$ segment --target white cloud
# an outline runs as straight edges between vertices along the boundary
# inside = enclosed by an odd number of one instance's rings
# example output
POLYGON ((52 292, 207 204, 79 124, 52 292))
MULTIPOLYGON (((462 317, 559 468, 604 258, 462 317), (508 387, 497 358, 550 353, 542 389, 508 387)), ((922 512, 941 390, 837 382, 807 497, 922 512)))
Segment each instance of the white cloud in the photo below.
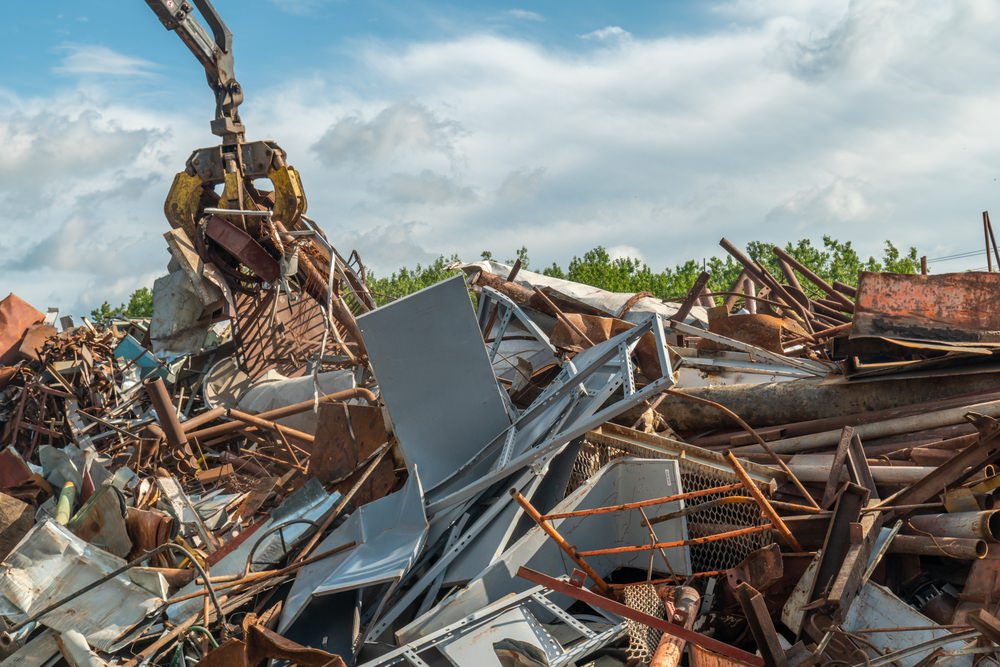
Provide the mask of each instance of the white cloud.
POLYGON ((545 17, 542 15, 536 12, 519 8, 513 8, 504 12, 505 15, 519 20, 539 22, 545 21, 545 17))
POLYGON ((93 75, 127 77, 151 77, 157 68, 155 63, 141 58, 124 54, 104 46, 89 44, 65 44, 59 49, 66 53, 59 65, 54 68, 56 73, 75 76, 89 76, 93 75))
POLYGON ((612 260, 623 259, 630 259, 637 260, 641 262, 645 261, 642 251, 638 248, 632 245, 615 245, 607 248, 608 253, 612 260))
POLYGON ((469 202, 474 200, 477 196, 474 189, 463 186, 451 178, 428 170, 424 170, 417 174, 395 173, 388 176, 385 180, 372 184, 371 190, 389 201, 401 204, 410 204, 419 203, 431 205, 443 205, 469 202))
POLYGON ((581 35, 581 39, 602 42, 618 42, 616 43, 631 41, 632 37, 631 33, 619 26, 608 26, 581 35))
POLYGON ((453 154, 454 140, 463 131, 459 124, 451 120, 439 118, 433 111, 421 104, 411 101, 401 101, 385 108, 372 118, 367 120, 356 114, 347 115, 329 127, 312 148, 325 163, 333 165, 348 162, 363 164, 384 162, 408 154, 453 154))

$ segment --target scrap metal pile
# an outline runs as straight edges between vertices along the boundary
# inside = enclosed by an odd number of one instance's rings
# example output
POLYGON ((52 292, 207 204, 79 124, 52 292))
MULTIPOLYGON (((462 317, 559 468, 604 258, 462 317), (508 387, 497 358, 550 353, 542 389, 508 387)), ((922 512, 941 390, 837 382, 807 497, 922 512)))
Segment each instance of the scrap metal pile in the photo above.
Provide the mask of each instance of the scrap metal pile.
POLYGON ((702 275, 683 303, 609 292, 489 261, 457 266, 458 276, 377 308, 357 254, 344 259, 303 211, 276 213, 275 195, 256 191, 239 209, 203 203, 166 234, 171 272, 155 284, 153 319, 93 323, 38 311, 12 294, 0 303, 0 665, 38 665, 281 665, 950 665, 995 664, 1000 638, 1000 477, 999 274, 900 275, 862 272, 857 287, 827 283, 778 249, 780 278, 722 241, 746 270, 725 294, 709 295, 702 275))

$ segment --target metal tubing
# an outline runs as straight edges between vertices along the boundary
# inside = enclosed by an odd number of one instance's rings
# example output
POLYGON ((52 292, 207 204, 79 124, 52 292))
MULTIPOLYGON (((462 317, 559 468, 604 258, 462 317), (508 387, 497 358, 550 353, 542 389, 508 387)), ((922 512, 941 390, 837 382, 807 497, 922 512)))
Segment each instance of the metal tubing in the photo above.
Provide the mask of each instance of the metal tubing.
POLYGON ((153 382, 145 385, 145 389, 156 413, 157 419, 166 436, 166 440, 171 449, 177 449, 187 444, 187 436, 177 415, 177 411, 162 379, 158 378, 153 382))
POLYGON ((608 585, 603 579, 584 559, 574 546, 568 543, 516 488, 511 488, 509 494, 547 535, 595 582, 595 587, 603 593, 607 593, 609 589, 608 585))
POLYGON ((959 538, 918 535, 897 535, 893 540, 888 551, 892 553, 897 553, 930 556, 942 556, 958 560, 981 560, 985 558, 989 550, 988 544, 982 539, 959 538))
POLYGON ((730 451, 725 454, 727 462, 750 494, 760 506, 762 511, 775 527, 787 544, 793 548, 797 553, 804 550, 801 545, 785 524, 779 515, 747 473, 731 450, 730 451))
MULTIPOLYGON (((692 538, 670 542, 663 542, 646 545, 616 547, 579 552, 573 551, 581 557, 623 553, 629 553, 703 544, 773 529, 772 524, 763 524, 758 526, 753 526, 696 538, 692 538)), ((798 547, 799 552, 804 550, 798 547)))
POLYGON ((201 413, 183 422, 182 423, 182 428, 187 434, 195 430, 202 426, 222 417, 225 416, 226 408, 220 406, 201 413))
MULTIPOLYGON (((255 417, 272 421, 312 409, 316 402, 311 399, 256 414, 255 417)), ((193 431, 187 434, 190 437, 196 437, 200 440, 204 441, 211 438, 229 434, 247 427, 244 422, 234 421, 227 423, 193 431)), ((362 398, 373 404, 378 399, 371 391, 365 388, 358 387, 318 397, 318 403, 344 401, 356 398, 362 398)))
POLYGON ((1000 536, 1000 511, 995 510, 974 512, 961 512, 934 514, 916 515, 910 517, 909 524, 916 532, 944 537, 980 539, 992 542, 997 542, 997 536, 1000 536))
POLYGON ((276 431, 285 435, 311 444, 315 442, 315 436, 270 420, 264 419, 254 415, 230 408, 226 413, 230 418, 264 429, 276 431))
MULTIPOLYGON (((936 467, 924 466, 890 466, 876 465, 871 467, 872 477, 877 484, 892 485, 901 485, 910 484, 920 480, 933 471, 936 467)), ((823 483, 831 478, 831 465, 797 464, 793 462, 788 465, 803 482, 812 483, 823 483)), ((847 471, 841 468, 837 483, 848 479, 847 471)))
MULTIPOLYGON (((698 614, 701 601, 701 597, 697 590, 688 586, 677 586, 675 587, 660 587, 657 592, 664 604, 666 617, 678 623, 687 630, 692 629, 698 614)), ((677 667, 682 657, 686 643, 686 639, 664 633, 649 663, 649 667, 677 667)))
MULTIPOLYGON (((863 441, 946 426, 965 422, 965 416, 969 411, 992 417, 1000 417, 1000 401, 995 400, 987 402, 894 418, 866 424, 859 424, 853 428, 863 441)), ((771 448, 777 453, 797 453, 836 445, 840 438, 841 428, 774 441, 770 443, 771 448)), ((737 448, 733 451, 761 451, 758 445, 737 448)))
POLYGON ((548 521, 573 517, 586 516, 615 512, 684 500, 720 493, 724 493, 743 489, 743 483, 732 484, 687 492, 664 497, 604 507, 560 513, 542 515, 541 518, 548 521))
POLYGON ((71 481, 66 481, 61 490, 58 498, 54 520, 61 525, 66 525, 69 521, 71 517, 77 493, 75 484, 71 481))
POLYGON ((784 260, 811 282, 827 294, 831 300, 838 302, 846 312, 854 313, 854 303, 802 263, 794 257, 777 246, 773 246, 772 251, 779 258, 784 260))

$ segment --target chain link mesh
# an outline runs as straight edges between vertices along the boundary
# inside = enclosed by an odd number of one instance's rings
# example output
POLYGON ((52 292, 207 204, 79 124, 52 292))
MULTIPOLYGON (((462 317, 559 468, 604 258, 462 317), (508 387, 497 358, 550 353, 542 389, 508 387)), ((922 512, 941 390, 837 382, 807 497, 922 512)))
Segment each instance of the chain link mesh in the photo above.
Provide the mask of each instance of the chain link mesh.
MULTIPOLYGON (((635 457, 657 459, 674 459, 678 461, 683 492, 712 488, 739 482, 734 474, 706 466, 685 458, 678 458, 637 444, 621 442, 614 446, 585 438, 573 467, 567 489, 567 495, 582 485, 600 469, 615 459, 623 457, 635 457)), ((689 547, 692 564, 695 572, 726 569, 736 566, 752 552, 773 542, 768 531, 764 531, 689 547)), ((758 506, 753 503, 731 503, 708 508, 687 515, 688 532, 691 537, 700 537, 745 527, 757 526, 766 523, 758 506)), ((746 495, 740 490, 687 499, 686 507, 693 508, 725 496, 746 495)))
MULTIPOLYGON (((628 642, 626 650, 630 663, 633 659, 645 665, 650 661, 661 638, 662 632, 632 620, 626 619, 628 642)), ((622 595, 624 604, 629 607, 660 619, 665 619, 665 612, 664 605, 652 584, 638 584, 622 588, 622 595)))

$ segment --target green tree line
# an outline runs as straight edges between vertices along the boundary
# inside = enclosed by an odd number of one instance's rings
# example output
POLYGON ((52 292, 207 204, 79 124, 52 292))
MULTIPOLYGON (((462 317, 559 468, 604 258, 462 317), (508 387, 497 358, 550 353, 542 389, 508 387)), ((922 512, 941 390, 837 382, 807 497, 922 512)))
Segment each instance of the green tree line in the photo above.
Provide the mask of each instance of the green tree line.
MULTIPOLYGON (((680 264, 657 271, 639 259, 627 257, 613 258, 604 246, 598 246, 579 256, 574 256, 565 269, 554 262, 540 271, 545 275, 568 280, 615 292, 647 292, 662 299, 679 301, 684 298, 703 269, 711 274, 708 288, 713 292, 724 292, 731 287, 743 268, 729 255, 711 257, 701 261, 690 259, 680 264)), ((860 271, 868 271, 912 274, 920 270, 917 249, 912 246, 904 253, 892 242, 885 240, 881 257, 861 258, 850 241, 842 242, 825 235, 819 247, 807 239, 787 243, 783 249, 830 284, 836 281, 855 286, 860 271)), ((426 265, 419 263, 412 268, 404 266, 387 276, 369 275, 369 287, 378 304, 382 305, 429 286, 458 273, 457 269, 449 268, 460 260, 456 254, 449 257, 441 256, 426 265)), ((153 311, 152 292, 149 288, 141 288, 132 293, 128 302, 113 308, 107 301, 91 313, 92 319, 101 323, 115 316, 150 317, 153 311)), ((784 278, 772 249, 773 244, 754 240, 747 245, 746 254, 752 259, 761 263, 783 283, 784 278)), ((530 267, 528 249, 523 246, 505 263, 512 264, 519 259, 525 269, 530 267)), ((810 282, 801 280, 804 289, 813 297, 823 296, 810 282)), ((481 259, 494 259, 491 251, 482 251, 481 259)))
MULTIPOLYGON (((605 247, 599 246, 579 256, 574 256, 565 269, 554 262, 540 271, 545 275, 569 280, 616 292, 647 292, 659 298, 676 301, 684 298, 703 269, 712 275, 707 287, 713 292, 724 292, 732 286, 743 267, 727 254, 722 257, 714 256, 701 261, 690 259, 680 264, 657 271, 639 259, 627 257, 613 258, 605 247)), ((855 286, 861 271, 913 274, 919 271, 920 265, 916 248, 910 247, 905 253, 889 240, 884 242, 882 257, 861 258, 850 241, 842 242, 825 235, 819 247, 807 239, 787 243, 783 249, 829 283, 836 281, 855 286)), ((457 256, 446 258, 442 256, 426 265, 417 264, 413 269, 404 267, 385 277, 369 275, 370 289, 379 304, 384 304, 435 283, 458 272, 448 267, 458 260, 457 256)), ((773 244, 754 240, 747 245, 746 254, 752 259, 761 263, 781 282, 785 280, 772 249, 773 244)), ((507 260, 508 265, 520 258, 523 268, 529 268, 530 260, 527 248, 522 246, 515 257, 507 260)), ((800 277, 804 289, 811 297, 822 297, 822 292, 800 277)), ((482 259, 494 259, 491 251, 483 251, 482 259)))

